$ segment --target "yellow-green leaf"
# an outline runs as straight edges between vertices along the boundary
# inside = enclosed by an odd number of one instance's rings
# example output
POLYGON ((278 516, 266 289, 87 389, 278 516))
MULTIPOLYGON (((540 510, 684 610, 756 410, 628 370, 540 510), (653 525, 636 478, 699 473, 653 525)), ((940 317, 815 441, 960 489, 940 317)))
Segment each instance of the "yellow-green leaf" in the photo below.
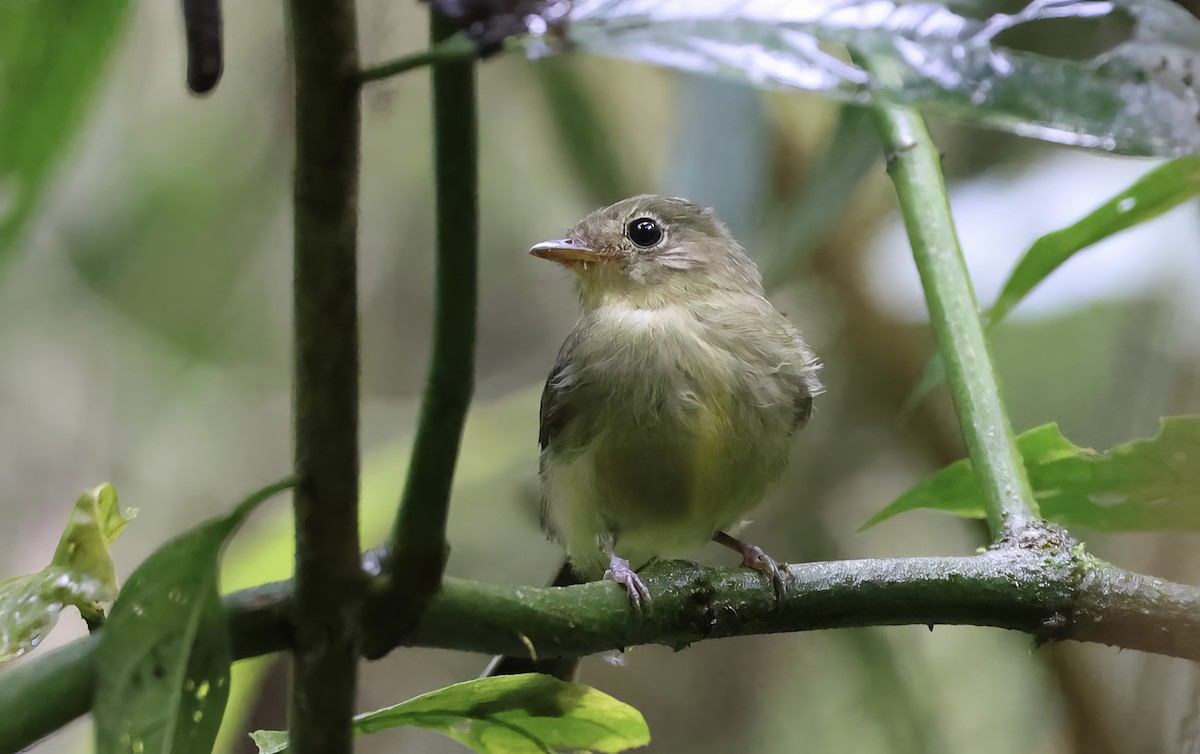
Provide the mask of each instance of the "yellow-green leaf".
MULTIPOLYGON (((522 674, 469 681, 424 694, 394 706, 355 717, 355 732, 361 735, 404 726, 416 726, 437 731, 482 754, 543 754, 561 751, 612 753, 648 745, 651 736, 642 715, 634 708, 586 685, 565 682, 542 674, 522 674)), ((277 754, 287 749, 286 732, 259 731, 251 735, 262 754, 277 754)))
POLYGON ((112 601, 117 595, 118 579, 108 548, 124 529, 134 512, 120 512, 116 492, 110 484, 104 484, 86 492, 77 500, 50 564, 39 572, 0 581, 0 663, 19 656, 38 645, 54 626, 64 606, 76 606, 84 615, 98 615, 99 603, 112 601))

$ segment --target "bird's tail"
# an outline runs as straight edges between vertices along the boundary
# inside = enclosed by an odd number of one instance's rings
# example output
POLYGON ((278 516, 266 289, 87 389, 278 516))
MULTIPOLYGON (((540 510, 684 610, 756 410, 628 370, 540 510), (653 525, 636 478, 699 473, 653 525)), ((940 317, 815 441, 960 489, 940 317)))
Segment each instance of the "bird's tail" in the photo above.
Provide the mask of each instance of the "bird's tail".
MULTIPOLYGON (((502 655, 496 657, 488 664, 481 677, 490 677, 534 672, 546 674, 565 681, 573 681, 578 671, 580 657, 561 657, 535 660, 527 657, 506 656, 502 655)), ((570 586, 583 583, 571 568, 569 562, 565 559, 548 586, 555 587, 570 586)))

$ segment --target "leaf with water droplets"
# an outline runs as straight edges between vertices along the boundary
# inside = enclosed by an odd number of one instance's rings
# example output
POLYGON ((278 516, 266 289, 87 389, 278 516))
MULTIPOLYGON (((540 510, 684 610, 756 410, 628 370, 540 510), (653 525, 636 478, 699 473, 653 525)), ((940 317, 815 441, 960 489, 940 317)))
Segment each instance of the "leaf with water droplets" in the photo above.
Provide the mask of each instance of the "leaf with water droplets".
MULTIPOLYGON (((1027 468, 1034 494, 1044 517, 1069 527, 1080 526, 1105 531, 1200 531, 1200 500, 1196 492, 1200 487, 1200 416, 1164 417, 1157 437, 1130 441, 1103 452, 1077 446, 1062 436, 1056 424, 1044 425, 1019 435, 1018 445, 1027 468)), ((984 493, 967 459, 944 468, 890 504, 867 522, 863 529, 905 511, 922 508, 944 511, 971 518, 984 518, 984 493)))
POLYGON ((288 481, 261 490, 240 504, 233 514, 204 524, 160 547, 132 574, 113 607, 94 658, 97 676, 94 709, 96 751, 100 754, 180 754, 211 752, 229 693, 229 675, 232 653, 225 612, 218 590, 218 564, 224 543, 254 506, 292 484, 288 481))
POLYGON ((904 0, 576 0, 567 17, 565 45, 559 41, 560 30, 524 42, 531 57, 566 49, 635 60, 775 89, 813 91, 858 104, 874 100, 917 105, 927 110, 1025 136, 1101 150, 1143 155, 1182 156, 1200 150, 1200 109, 1195 79, 1200 75, 1200 21, 1171 0, 1035 0, 1006 4, 1002 13, 997 3, 945 3, 904 0), (879 78, 837 52, 849 47, 895 74, 879 78))
POLYGON ((38 645, 54 626, 64 606, 75 606, 87 617, 100 615, 99 604, 116 598, 118 586, 117 575, 108 548, 124 529, 133 513, 119 510, 115 489, 110 485, 104 484, 86 492, 77 501, 50 564, 39 572, 0 581, 0 663, 22 655, 38 645))
MULTIPOLYGON (((647 745, 651 738, 643 716, 634 708, 586 685, 558 680, 546 675, 532 673, 477 679, 430 692, 390 707, 359 715, 354 720, 355 732, 361 735, 410 725, 437 731, 482 754, 544 754, 551 751, 618 752, 647 745)), ((287 734, 281 731, 258 731, 251 734, 261 754, 276 754, 287 750, 287 734)))

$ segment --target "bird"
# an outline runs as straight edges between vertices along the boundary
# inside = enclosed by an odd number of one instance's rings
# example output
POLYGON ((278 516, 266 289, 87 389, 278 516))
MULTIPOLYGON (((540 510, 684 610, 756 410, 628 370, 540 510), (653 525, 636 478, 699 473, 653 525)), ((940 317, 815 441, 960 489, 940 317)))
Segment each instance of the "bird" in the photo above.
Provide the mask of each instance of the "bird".
MULTIPOLYGON (((653 598, 637 569, 657 558, 683 556, 712 540, 740 553, 743 566, 767 575, 779 599, 787 589, 782 568, 760 548, 735 537, 746 514, 759 503, 787 466, 793 435, 808 422, 821 387, 819 360, 795 327, 767 300, 757 265, 710 208, 682 198, 642 194, 596 210, 577 223, 565 237, 532 245, 531 255, 564 266, 574 274, 581 316, 563 343, 543 389, 540 405, 539 472, 542 529, 565 547, 567 559, 550 584, 560 586, 608 578, 624 586, 633 609, 642 609, 653 598)), ((568 678, 578 664, 573 658, 545 659, 498 657, 484 676, 535 671, 568 678)))

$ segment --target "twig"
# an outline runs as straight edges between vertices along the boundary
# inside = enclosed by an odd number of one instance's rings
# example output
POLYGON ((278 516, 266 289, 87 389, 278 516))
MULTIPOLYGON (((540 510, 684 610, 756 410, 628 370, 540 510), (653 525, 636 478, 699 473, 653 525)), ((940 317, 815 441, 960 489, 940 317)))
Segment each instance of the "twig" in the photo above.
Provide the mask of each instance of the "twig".
POLYGON ((927 301, 932 326, 947 372, 948 382, 968 451, 986 494, 988 521, 994 541, 1015 535, 1040 517, 1005 407, 988 346, 979 309, 955 229, 940 166, 940 157, 919 114, 913 110, 876 102, 872 107, 887 160, 888 172, 894 184, 927 301))
POLYGON ((463 35, 459 34, 451 37, 426 49, 388 62, 365 68, 360 75, 360 80, 364 83, 388 78, 410 70, 426 66, 434 66, 450 63, 471 61, 479 56, 473 43, 463 35))
MULTIPOLYGON (((401 633, 416 622, 441 583, 448 552, 446 529, 450 494, 462 433, 473 390, 477 287, 478 213, 474 61, 469 59, 432 68, 436 210, 436 262, 435 305, 432 354, 404 490, 390 540, 390 557, 385 558, 383 589, 391 598, 374 603, 401 620, 373 615, 371 621, 401 633)), ((437 13, 431 13, 430 39, 434 46, 454 33, 453 27, 437 13)), ((374 658, 395 647, 398 634, 366 644, 366 656, 374 658)))
POLYGON ((366 584, 359 560, 358 517, 358 332, 356 252, 360 103, 355 8, 353 0, 291 0, 290 9, 296 81, 296 151, 294 228, 295 428, 295 467, 298 483, 295 494, 296 580, 290 724, 293 754, 349 754, 352 750, 351 719, 354 713, 359 647, 359 613, 366 584))

